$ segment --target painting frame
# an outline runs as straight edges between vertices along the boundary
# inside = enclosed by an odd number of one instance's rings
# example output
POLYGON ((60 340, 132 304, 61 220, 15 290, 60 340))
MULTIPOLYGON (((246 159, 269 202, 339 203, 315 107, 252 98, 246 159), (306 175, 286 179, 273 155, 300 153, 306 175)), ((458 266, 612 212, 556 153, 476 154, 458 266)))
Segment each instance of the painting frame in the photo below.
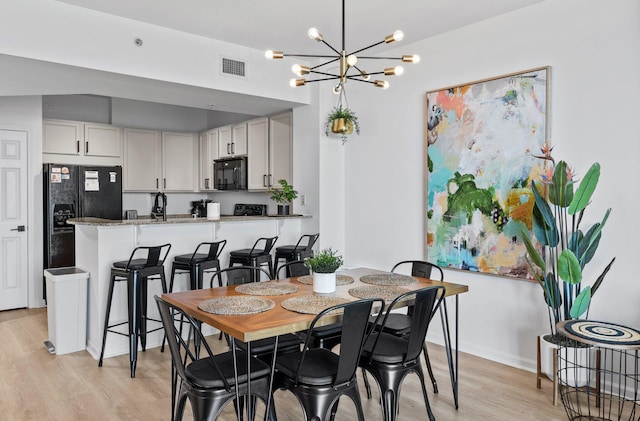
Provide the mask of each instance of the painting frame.
POLYGON ((528 280, 534 279, 527 262, 525 245, 516 238, 523 224, 532 229, 533 195, 531 188, 531 180, 537 181, 545 169, 545 161, 538 158, 549 145, 550 97, 550 66, 542 66, 433 90, 426 91, 425 134, 424 139, 425 161, 425 259, 442 267, 497 276, 528 280))

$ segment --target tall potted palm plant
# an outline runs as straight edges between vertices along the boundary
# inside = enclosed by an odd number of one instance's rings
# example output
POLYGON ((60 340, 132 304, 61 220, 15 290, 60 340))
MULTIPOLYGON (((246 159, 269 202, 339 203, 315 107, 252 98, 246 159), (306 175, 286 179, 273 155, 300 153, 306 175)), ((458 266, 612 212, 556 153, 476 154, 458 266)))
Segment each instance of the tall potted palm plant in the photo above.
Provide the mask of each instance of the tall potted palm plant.
MULTIPOLYGON (((550 332, 542 338, 549 343, 558 345, 558 335, 556 326, 560 321, 580 318, 587 314, 592 298, 599 288, 615 260, 615 256, 597 277, 590 277, 592 282, 587 282, 585 267, 592 259, 597 249, 611 209, 607 209, 601 221, 594 223, 584 232, 581 227, 581 223, 596 187, 600 176, 600 163, 594 163, 585 174, 576 190, 574 176, 566 162, 560 160, 557 165, 546 148, 547 153, 540 157, 549 161, 551 165, 542 177, 540 185, 532 181, 532 190, 534 195, 533 218, 533 235, 525 229, 522 230, 522 239, 527 249, 527 260, 535 278, 541 287, 548 310, 550 332)), ((542 368, 549 375, 551 370, 542 368)))

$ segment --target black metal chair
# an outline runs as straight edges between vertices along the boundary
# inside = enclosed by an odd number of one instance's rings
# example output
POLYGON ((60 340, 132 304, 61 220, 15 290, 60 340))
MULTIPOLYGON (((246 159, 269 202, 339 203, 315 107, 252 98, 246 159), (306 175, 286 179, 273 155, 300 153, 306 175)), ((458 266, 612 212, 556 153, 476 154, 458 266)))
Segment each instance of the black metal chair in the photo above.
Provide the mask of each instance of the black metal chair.
POLYGON ((270 272, 261 267, 255 266, 233 266, 213 272, 210 282, 210 288, 226 286, 240 285, 252 282, 258 282, 263 274, 268 280, 272 280, 272 276, 270 272), (256 272, 261 274, 261 276, 255 276, 256 272), (217 286, 215 284, 217 278, 217 286))
POLYGON ((376 327, 365 343, 359 365, 375 378, 380 390, 384 421, 395 421, 397 416, 399 395, 402 382, 408 373, 415 372, 420 380, 426 409, 430 420, 435 421, 428 399, 420 359, 429 324, 445 294, 445 289, 442 285, 409 292, 401 295, 392 301, 387 308, 382 319, 382 323, 378 326, 379 317, 375 323, 376 327), (402 338, 384 331, 385 327, 392 314, 393 310, 407 301, 413 302, 413 316, 411 320, 410 333, 402 338))
POLYGON ((174 278, 176 273, 181 273, 188 272, 190 281, 189 286, 190 290, 197 289, 202 289, 204 273, 212 270, 219 271, 221 267, 219 257, 227 242, 226 240, 214 242, 203 242, 198 245, 194 252, 190 254, 178 255, 174 257, 169 287, 169 291, 173 292, 174 278))
POLYGON ((107 335, 108 332, 115 333, 129 338, 129 346, 131 377, 135 377, 135 373, 137 361, 138 338, 144 352, 146 349, 146 334, 162 329, 162 326, 147 331, 147 321, 160 322, 160 320, 152 319, 147 317, 147 285, 149 279, 160 279, 163 292, 167 293, 167 288, 164 269, 164 263, 171 247, 170 243, 158 246, 144 246, 136 247, 132 252, 128 260, 114 262, 112 267, 108 293, 101 352, 98 365, 102 367, 107 335), (109 321, 115 283, 121 281, 127 281, 128 321, 109 325, 109 321), (113 329, 124 324, 128 324, 128 332, 124 333, 113 329))
MULTIPOLYGON (((318 234, 310 234, 302 235, 295 245, 288 245, 277 247, 275 254, 275 266, 277 267, 280 259, 284 259, 287 262, 302 260, 313 255, 313 247, 317 241, 319 236, 319 232, 318 234)), ((287 271, 287 277, 294 276, 295 275, 290 275, 287 271)))
POLYGON ((363 345, 369 332, 368 320, 374 305, 381 306, 385 303, 381 299, 358 300, 326 309, 316 316, 309 327, 306 340, 302 350, 294 353, 283 355, 276 360, 277 373, 273 382, 277 387, 291 391, 296 396, 303 407, 307 420, 326 420, 333 419, 337 410, 340 397, 344 395, 349 396, 354 402, 358 421, 364 421, 356 376, 357 365, 363 345), (338 316, 344 334, 338 355, 325 348, 311 348, 309 344, 312 332, 320 321, 327 317, 336 318, 335 312, 343 312, 342 318, 338 316))
MULTIPOLYGON (((235 401, 236 414, 242 414, 242 404, 248 393, 248 378, 250 378, 251 398, 260 398, 266 405, 268 400, 273 401, 269 394, 270 387, 270 366, 258 360, 253 360, 250 365, 250 372, 247 374, 247 365, 243 363, 234 364, 233 351, 228 351, 221 354, 214 355, 200 329, 200 324, 177 307, 156 296, 155 298, 166 333, 172 360, 172 420, 182 420, 186 402, 189 398, 194 421, 209 421, 217 419, 224 406, 230 401, 235 401), (177 329, 173 321, 173 314, 178 314, 190 323, 187 338, 177 329), (198 338, 201 346, 198 354, 190 343, 191 337, 198 338), (237 368, 237 385, 235 378, 237 368)), ((236 361, 247 361, 246 354, 241 351, 236 351, 236 361)), ((274 405, 269 406, 269 420, 276 420, 274 405)), ((252 414, 247 418, 253 419, 252 414)))
MULTIPOLYGON (((278 238, 277 236, 273 237, 264 237, 257 239, 252 248, 248 249, 235 250, 230 252, 230 256, 229 267, 233 267, 236 263, 245 266, 251 266, 258 267, 267 264, 269 268, 270 278, 273 278, 274 272, 273 260, 271 255, 271 251, 278 238)), ((259 272, 255 271, 252 276, 256 277, 259 276, 259 272)))
POLYGON ((290 277, 296 277, 303 276, 311 274, 311 270, 307 267, 303 261, 299 260, 293 260, 295 261, 290 261, 283 264, 277 269, 276 274, 276 279, 282 279, 290 277))

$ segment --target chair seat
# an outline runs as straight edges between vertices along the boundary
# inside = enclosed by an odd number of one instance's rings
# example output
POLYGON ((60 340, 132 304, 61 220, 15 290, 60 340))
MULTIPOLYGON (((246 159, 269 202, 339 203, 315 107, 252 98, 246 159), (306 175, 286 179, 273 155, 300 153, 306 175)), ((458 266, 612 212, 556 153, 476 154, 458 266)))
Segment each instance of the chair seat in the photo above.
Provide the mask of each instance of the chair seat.
MULTIPOLYGON (((280 335, 278 341, 278 350, 279 352, 288 350, 295 351, 303 342, 298 336, 291 334, 280 335)), ((272 353, 274 346, 275 338, 271 337, 272 338, 266 338, 251 342, 251 351, 253 355, 272 353)), ((236 345, 245 352, 247 347, 245 342, 235 340, 236 345)))
POLYGON ((373 333, 365 343, 362 353, 361 361, 367 361, 372 358, 373 361, 391 364, 399 363, 403 362, 404 356, 407 349, 408 340, 403 338, 398 337, 388 333, 373 333), (371 358, 371 351, 376 339, 380 334, 376 347, 375 352, 371 358))
POLYGON ((265 255, 269 255, 262 249, 254 249, 252 253, 252 249, 243 249, 239 250, 231 251, 230 254, 231 257, 240 257, 244 258, 249 257, 256 257, 265 255))
MULTIPOLYGON (((230 351, 215 356, 194 361, 185 368, 185 373, 188 379, 194 383, 204 388, 223 388, 224 384, 223 380, 210 359, 214 358, 228 384, 235 385, 233 355, 230 351)), ((269 375, 270 371, 270 367, 261 361, 256 359, 252 359, 251 364, 251 376, 252 380, 261 377, 269 375)), ((238 362, 237 366, 238 374, 238 380, 241 384, 247 381, 247 373, 245 361, 247 357, 245 352, 237 351, 236 356, 238 362)))
MULTIPOLYGON (((395 336, 404 336, 409 334, 411 326, 411 317, 405 314, 399 313, 390 313, 387 318, 386 324, 383 329, 384 332, 389 333, 395 336)), ((371 317, 369 322, 374 323, 377 317, 371 317)))
MULTIPOLYGON (((316 386, 331 385, 334 381, 338 366, 339 356, 330 351, 323 348, 308 349, 298 375, 298 381, 304 384, 316 386)), ((294 378, 302 352, 294 352, 296 353, 287 354, 280 356, 276 361, 276 367, 278 371, 287 377, 294 378)))
POLYGON ((128 260, 122 261, 118 261, 113 263, 113 267, 121 269, 126 269, 128 263, 128 269, 131 270, 139 270, 144 268, 147 263, 147 259, 145 258, 141 258, 143 259, 133 259, 129 262, 128 260))
POLYGON ((195 256, 192 254, 186 254, 182 255, 179 255, 174 257, 174 262, 182 263, 186 264, 193 263, 201 263, 210 260, 216 260, 214 259, 209 259, 207 254, 196 254, 195 256))

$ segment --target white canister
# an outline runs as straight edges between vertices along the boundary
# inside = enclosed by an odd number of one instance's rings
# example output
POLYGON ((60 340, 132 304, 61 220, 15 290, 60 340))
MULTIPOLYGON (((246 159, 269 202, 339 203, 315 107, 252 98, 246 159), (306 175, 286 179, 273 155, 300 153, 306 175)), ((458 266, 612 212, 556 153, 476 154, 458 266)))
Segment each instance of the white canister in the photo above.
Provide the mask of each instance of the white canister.
POLYGON ((317 293, 332 293, 336 291, 336 273, 317 273, 313 272, 313 291, 317 293))
POLYGON ((207 209, 207 219, 210 220, 219 220, 220 218, 220 203, 216 202, 209 202, 208 201, 206 211, 207 209))

